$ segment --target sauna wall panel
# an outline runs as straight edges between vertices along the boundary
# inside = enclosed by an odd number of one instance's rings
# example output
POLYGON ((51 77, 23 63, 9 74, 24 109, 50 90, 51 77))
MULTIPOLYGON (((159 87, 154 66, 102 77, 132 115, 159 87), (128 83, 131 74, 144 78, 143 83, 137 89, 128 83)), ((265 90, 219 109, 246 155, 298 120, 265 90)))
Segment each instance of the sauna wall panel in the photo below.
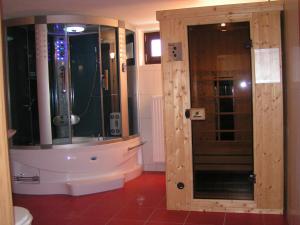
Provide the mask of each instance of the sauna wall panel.
MULTIPOLYGON (((255 171, 257 180, 255 194, 258 207, 263 208, 273 208, 275 209, 283 207, 283 120, 283 103, 282 82, 277 83, 256 83, 254 87, 254 143, 255 171)), ((281 53, 281 45, 280 16, 280 12, 267 12, 263 13, 254 13, 252 19, 252 28, 253 50, 254 51, 261 49, 279 49, 281 53)), ((258 74, 254 70, 254 82, 258 74)), ((262 63, 255 59, 254 53, 254 63, 262 63)), ((271 65, 264 65, 266 68, 271 65)))

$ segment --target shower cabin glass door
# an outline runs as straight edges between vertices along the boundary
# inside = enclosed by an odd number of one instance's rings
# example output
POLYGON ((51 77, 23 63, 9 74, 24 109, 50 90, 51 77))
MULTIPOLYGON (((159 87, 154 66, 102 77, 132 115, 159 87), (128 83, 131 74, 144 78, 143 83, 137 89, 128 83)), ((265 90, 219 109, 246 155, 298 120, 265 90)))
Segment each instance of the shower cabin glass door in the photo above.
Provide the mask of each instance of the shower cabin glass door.
POLYGON ((8 77, 9 97, 10 123, 11 127, 17 131, 13 138, 13 145, 35 145, 40 143, 38 109, 37 98, 37 81, 35 63, 35 31, 33 25, 25 25, 27 26, 9 27, 7 30, 7 45, 8 67, 9 79, 8 77))
POLYGON ((250 51, 251 47, 249 23, 241 22, 242 23, 219 24, 192 26, 188 27, 190 70, 191 104, 192 108, 189 112, 192 125, 192 144, 193 166, 194 198, 207 199, 253 199, 253 163, 252 108, 251 55, 250 51))
POLYGON ((118 133, 112 131, 110 119, 113 112, 119 115, 119 120, 114 125, 120 120, 119 85, 117 66, 116 37, 117 33, 115 28, 101 27, 97 25, 76 25, 84 30, 78 31, 72 30, 71 26, 66 24, 52 24, 48 26, 49 57, 49 61, 51 100, 51 108, 53 144, 78 143, 88 141, 94 138, 101 140, 110 136, 117 137, 121 135, 119 127, 118 133))

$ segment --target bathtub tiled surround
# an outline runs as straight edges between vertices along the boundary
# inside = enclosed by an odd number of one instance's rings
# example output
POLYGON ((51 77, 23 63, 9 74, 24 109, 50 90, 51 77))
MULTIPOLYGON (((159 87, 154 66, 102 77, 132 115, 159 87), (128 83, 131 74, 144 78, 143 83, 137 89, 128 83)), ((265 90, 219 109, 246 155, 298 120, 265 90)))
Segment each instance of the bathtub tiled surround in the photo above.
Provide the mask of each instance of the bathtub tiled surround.
POLYGON ((26 207, 33 214, 33 225, 287 225, 282 215, 247 214, 231 213, 224 213, 177 211, 170 211, 166 210, 165 190, 165 177, 164 173, 152 172, 147 172, 138 178, 126 183, 123 189, 96 194, 77 197, 62 195, 35 196, 23 195, 14 195, 14 205, 26 207))

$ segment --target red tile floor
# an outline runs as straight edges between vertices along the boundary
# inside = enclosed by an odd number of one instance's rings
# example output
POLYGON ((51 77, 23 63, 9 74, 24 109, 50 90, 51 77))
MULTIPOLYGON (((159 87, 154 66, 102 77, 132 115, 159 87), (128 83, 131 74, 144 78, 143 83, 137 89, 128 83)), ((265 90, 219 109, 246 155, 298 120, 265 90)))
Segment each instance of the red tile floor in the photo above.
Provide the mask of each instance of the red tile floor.
POLYGON ((165 177, 163 173, 149 173, 147 172, 138 178, 127 183, 124 188, 108 192, 77 197, 61 195, 36 196, 20 195, 14 195, 14 205, 26 207, 33 214, 33 225, 287 225, 283 216, 279 215, 246 214, 228 213, 210 213, 177 211, 170 211, 166 210, 165 187, 165 177))

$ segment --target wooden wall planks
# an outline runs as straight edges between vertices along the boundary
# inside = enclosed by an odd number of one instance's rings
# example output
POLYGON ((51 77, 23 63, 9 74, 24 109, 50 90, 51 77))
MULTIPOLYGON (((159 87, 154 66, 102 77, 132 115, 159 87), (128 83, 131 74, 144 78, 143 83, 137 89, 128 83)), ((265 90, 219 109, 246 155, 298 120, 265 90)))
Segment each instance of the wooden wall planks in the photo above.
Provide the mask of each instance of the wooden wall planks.
MULTIPOLYGON (((11 184, 9 164, 8 154, 8 150, 7 133, 5 104, 4 83, 3 58, 2 51, 3 53, 2 40, 2 27, 0 24, 0 41, 1 45, 0 46, 0 106, 1 104, 0 111, 0 135, 1 139, 0 144, 0 178, 1 176, 0 183, 0 197, 1 201, 0 206, 0 225, 13 225, 13 214, 11 184)), ((0 14, 0 18, 2 18, 1 13, 0 14)), ((2 8, 1 4, 0 8, 2 8)))
MULTIPOLYGON (((251 27, 251 33, 254 43, 254 48, 280 48, 280 10, 282 10, 282 3, 274 2, 267 3, 256 3, 236 5, 232 8, 228 6, 218 6, 216 10, 212 7, 164 11, 157 13, 157 17, 160 21, 160 25, 162 45, 162 62, 165 108, 164 114, 165 120, 165 138, 167 173, 167 205, 168 209, 212 211, 282 213, 283 209, 283 129, 282 82, 273 84, 257 84, 253 85, 254 121, 254 165, 257 176, 257 182, 255 190, 255 201, 223 200, 209 200, 193 199, 193 191, 191 137, 191 122, 184 118, 184 110, 190 108, 189 64, 188 53, 187 26, 191 25, 230 22, 250 21, 251 27), (168 58, 168 43, 182 42, 183 61, 170 62, 168 58), (176 186, 179 181, 185 183, 185 189, 179 190, 176 186)), ((251 68, 255 68, 255 64, 254 60, 251 68)), ((255 76, 253 72, 253 82, 255 83, 255 76)), ((251 56, 254 57, 254 51, 251 56)))
MULTIPOLYGON (((254 89, 254 144, 255 172, 257 176, 257 182, 255 192, 257 205, 260 208, 278 209, 283 207, 283 122, 283 103, 282 82, 280 83, 255 84, 254 89)), ((252 19, 252 29, 253 51, 257 49, 268 49, 277 48, 281 50, 281 45, 280 16, 280 12, 276 12, 254 13, 252 19)), ((260 63, 254 56, 253 60, 256 63, 260 63)), ((254 80, 257 74, 253 70, 254 80)), ((264 65, 265 68, 271 65, 264 65)))

